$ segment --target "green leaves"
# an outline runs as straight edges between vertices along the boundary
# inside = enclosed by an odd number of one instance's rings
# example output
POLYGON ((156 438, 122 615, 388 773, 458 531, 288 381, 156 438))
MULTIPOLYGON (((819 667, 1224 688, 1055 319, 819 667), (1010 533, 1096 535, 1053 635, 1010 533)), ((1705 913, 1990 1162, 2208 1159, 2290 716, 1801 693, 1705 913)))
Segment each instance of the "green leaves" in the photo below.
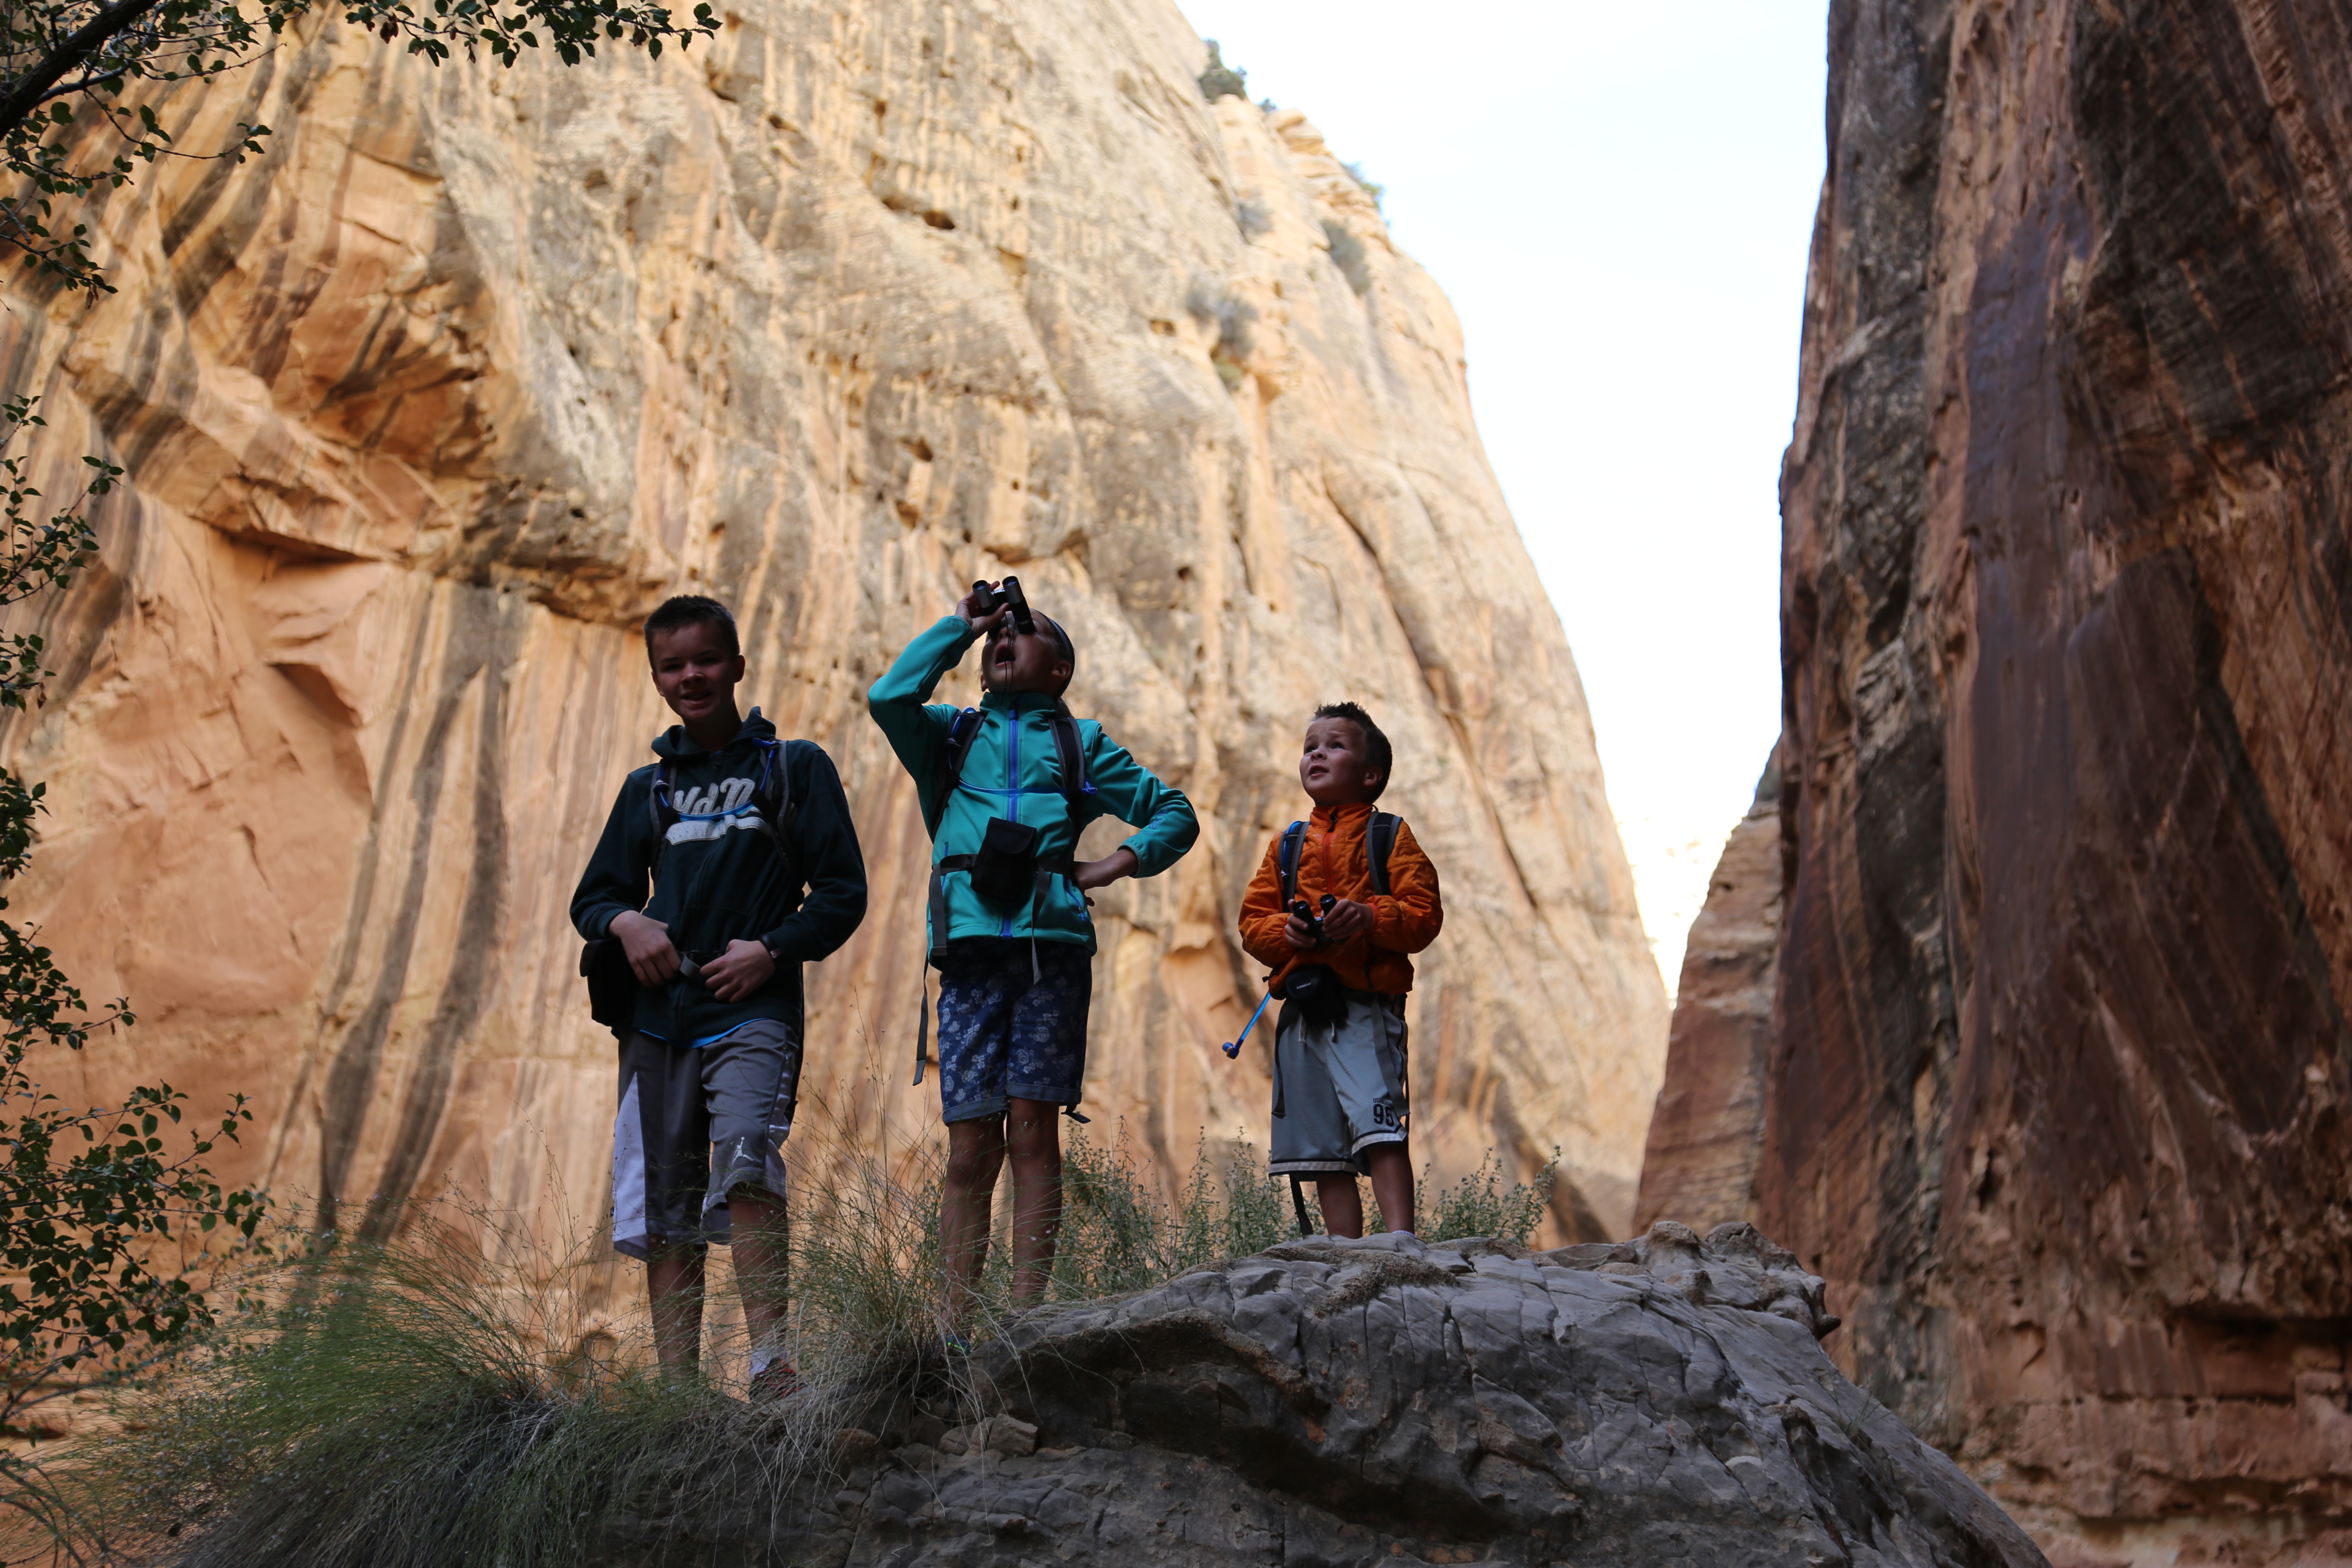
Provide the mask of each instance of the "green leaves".
MULTIPOLYGON (((306 0, 14 0, 0 15, 0 187, 28 188, 33 195, 0 196, 0 247, 13 247, 35 273, 67 289, 110 291, 84 225, 59 226, 57 205, 129 182, 136 161, 151 164, 159 156, 227 158, 237 161, 264 153, 268 126, 240 121, 227 145, 196 153, 180 151, 146 99, 126 99, 139 84, 204 80, 253 62, 313 3, 306 0), (113 155, 92 158, 84 149, 111 141, 113 155)), ((437 66, 459 51, 469 60, 486 53, 509 68, 543 43, 567 66, 594 55, 598 39, 625 43, 657 58, 666 45, 716 34, 719 21, 708 4, 697 4, 692 20, 681 25, 662 5, 626 0, 338 0, 345 20, 437 66)))

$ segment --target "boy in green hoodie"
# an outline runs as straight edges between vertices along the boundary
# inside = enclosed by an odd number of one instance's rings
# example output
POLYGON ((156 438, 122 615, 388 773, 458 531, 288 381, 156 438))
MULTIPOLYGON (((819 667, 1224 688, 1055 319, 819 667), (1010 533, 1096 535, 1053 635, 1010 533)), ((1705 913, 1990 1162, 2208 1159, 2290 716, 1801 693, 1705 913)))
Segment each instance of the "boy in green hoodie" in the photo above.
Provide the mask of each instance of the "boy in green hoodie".
POLYGON ((1090 721, 1073 720, 1061 698, 1075 671, 1075 648, 1064 629, 1042 614, 1024 633, 985 584, 913 641, 869 693, 869 710, 914 781, 935 854, 929 902, 929 963, 940 970, 939 1066, 950 1147, 940 1226, 956 1310, 966 1309, 985 1260, 993 1187, 1009 1152, 1013 1173, 1013 1300, 1024 1305, 1041 1296, 1051 1271, 1062 1201, 1057 1110, 1075 1111, 1082 1092, 1095 937, 1085 892, 1127 876, 1154 876, 1174 864, 1197 838, 1198 824, 1185 795, 1163 784, 1090 721), (982 706, 975 710, 927 702, 938 682, 984 636, 982 706), (1118 849, 1092 862, 1073 859, 1081 830, 1106 812, 1139 828, 1118 849))
POLYGON ((680 595, 657 607, 644 626, 654 684, 679 721, 653 742, 657 762, 627 775, 571 908, 581 935, 619 941, 638 985, 634 1024, 622 1044, 613 1171, 614 1248, 646 1261, 658 1359, 670 1371, 690 1369, 699 1358, 704 1263, 709 1243, 731 1244, 751 1347, 752 1397, 775 1398, 797 1381, 777 1345, 783 1320, 787 1231, 781 1143, 789 1131, 800 1068, 803 1016, 801 965, 833 953, 860 924, 867 899, 862 853, 834 764, 809 741, 781 742, 757 709, 742 718, 734 694, 746 670, 732 615, 710 598, 680 595))

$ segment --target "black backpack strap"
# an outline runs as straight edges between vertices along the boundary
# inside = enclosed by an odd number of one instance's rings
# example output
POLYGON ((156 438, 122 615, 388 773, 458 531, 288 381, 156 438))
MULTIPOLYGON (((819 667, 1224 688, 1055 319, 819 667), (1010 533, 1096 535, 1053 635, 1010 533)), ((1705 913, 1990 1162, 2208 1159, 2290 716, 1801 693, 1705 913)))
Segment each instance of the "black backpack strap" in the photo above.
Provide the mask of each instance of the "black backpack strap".
POLYGON ((982 722, 983 714, 977 708, 964 708, 951 719, 945 741, 945 761, 934 810, 935 818, 943 816, 946 806, 958 785, 969 750, 982 722))
POLYGON ((668 831, 680 817, 672 799, 668 760, 665 758, 656 763, 649 799, 653 828, 653 841, 648 868, 656 872, 666 847, 668 831))
POLYGON ((1303 820, 1293 822, 1285 831, 1279 842, 1278 856, 1281 902, 1286 911, 1297 898, 1297 870, 1306 824, 1303 820))
POLYGON ((1371 891, 1378 895, 1388 896, 1391 890, 1389 877, 1389 862, 1402 820, 1395 815, 1374 811, 1368 826, 1367 847, 1371 891))
POLYGON ((763 742, 763 769, 753 795, 770 828, 775 850, 783 859, 796 888, 802 881, 800 862, 791 848, 791 836, 795 825, 798 804, 792 796, 789 779, 789 742, 774 741, 763 742))
POLYGON ((1079 740, 1076 720, 1065 703, 1057 700, 1050 722, 1056 747, 1062 789, 1073 816, 1076 812, 1083 797, 1096 792, 1086 773, 1084 751, 1079 740))

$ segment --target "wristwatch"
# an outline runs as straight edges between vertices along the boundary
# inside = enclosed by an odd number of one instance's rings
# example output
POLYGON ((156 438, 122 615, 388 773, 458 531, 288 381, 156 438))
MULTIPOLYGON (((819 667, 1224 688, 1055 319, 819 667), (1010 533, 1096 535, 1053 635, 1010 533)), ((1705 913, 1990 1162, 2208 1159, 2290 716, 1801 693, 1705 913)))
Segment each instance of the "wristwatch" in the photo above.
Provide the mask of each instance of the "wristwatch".
POLYGON ((786 962, 772 936, 764 936, 760 939, 772 963, 781 969, 786 962))

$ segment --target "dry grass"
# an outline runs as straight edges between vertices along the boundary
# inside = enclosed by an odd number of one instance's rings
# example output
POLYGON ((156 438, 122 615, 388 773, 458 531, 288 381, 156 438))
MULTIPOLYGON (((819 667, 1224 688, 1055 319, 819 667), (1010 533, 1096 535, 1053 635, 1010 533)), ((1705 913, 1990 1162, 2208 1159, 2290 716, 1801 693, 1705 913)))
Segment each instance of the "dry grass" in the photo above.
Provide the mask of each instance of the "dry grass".
MULTIPOLYGON (((782 1403, 755 1408, 732 1395, 744 1352, 730 1314, 715 1325, 708 1375, 672 1383, 655 1371, 641 1312, 614 1321, 592 1315, 593 1277, 610 1266, 603 1239, 557 1251, 534 1241, 517 1222, 450 1205, 410 1214, 384 1243, 294 1237, 243 1282, 248 1305, 157 1384, 125 1399, 121 1430, 89 1443, 70 1472, 89 1530, 73 1544, 83 1560, 172 1558, 190 1568, 284 1564, 313 1568, 551 1568, 592 1560, 618 1532, 645 1542, 686 1518, 715 1483, 755 1509, 780 1510, 832 1475, 845 1431, 902 1431, 918 1414, 955 1424, 981 1414, 950 1340, 991 1334, 1009 1311, 1009 1247, 994 1247, 974 1319, 951 1324, 934 1230, 942 1150, 933 1143, 894 1152, 854 1139, 818 1109, 794 1131, 804 1175, 795 1179, 789 1349, 806 1386, 782 1403)), ((1069 1302, 1143 1289, 1202 1263, 1264 1249, 1288 1229, 1288 1203, 1245 1142, 1213 1151, 1206 1137, 1177 1200, 1164 1202, 1122 1137, 1098 1143, 1079 1132, 1066 1152, 1066 1212, 1048 1299, 1069 1302)), ((1539 1210, 1527 1187, 1503 1193, 1489 1169, 1441 1200, 1431 1237, 1450 1220, 1507 1219, 1525 1235, 1539 1210)))

